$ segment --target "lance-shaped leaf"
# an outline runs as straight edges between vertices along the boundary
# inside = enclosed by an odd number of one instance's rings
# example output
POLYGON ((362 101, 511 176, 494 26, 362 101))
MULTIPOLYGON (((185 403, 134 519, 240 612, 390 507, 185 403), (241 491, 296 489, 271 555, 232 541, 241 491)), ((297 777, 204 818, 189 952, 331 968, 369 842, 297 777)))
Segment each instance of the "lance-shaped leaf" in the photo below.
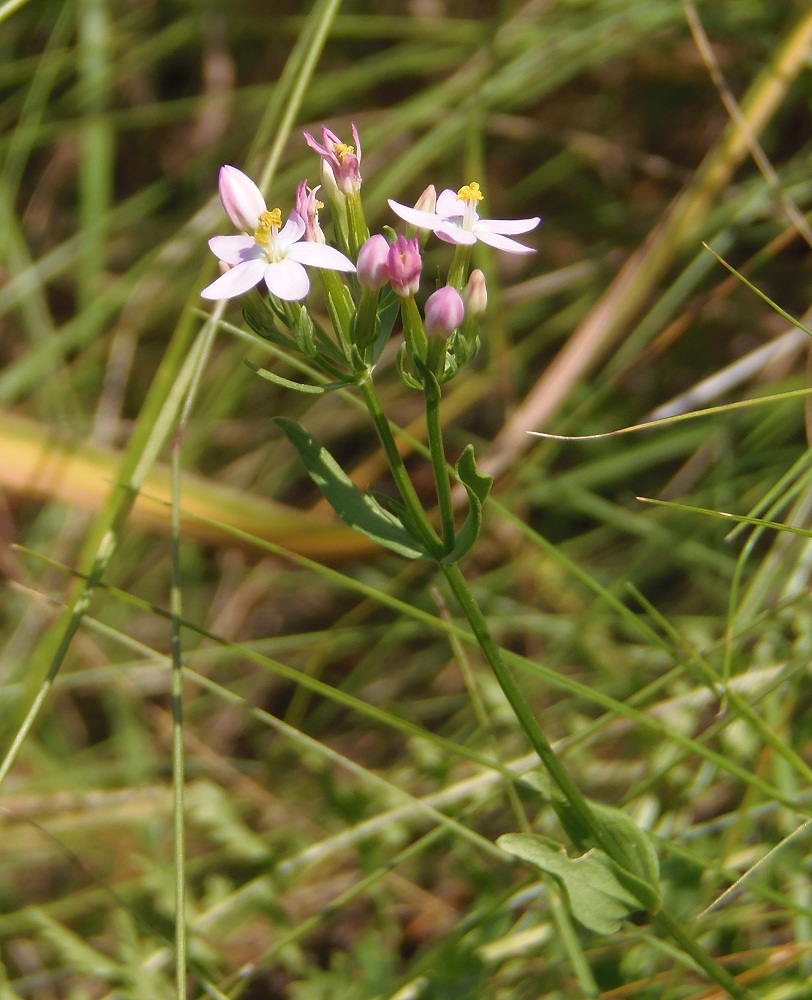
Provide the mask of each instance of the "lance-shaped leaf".
POLYGON ((341 519, 368 538, 406 558, 413 559, 429 556, 421 543, 414 539, 395 515, 387 511, 371 497, 358 490, 344 472, 331 454, 298 423, 287 418, 278 417, 274 420, 295 447, 313 481, 341 519))
POLYGON ((316 395, 353 385, 352 381, 345 381, 321 384, 302 383, 287 379, 267 369, 260 368, 246 358, 244 363, 257 375, 277 385, 303 393, 316 395))

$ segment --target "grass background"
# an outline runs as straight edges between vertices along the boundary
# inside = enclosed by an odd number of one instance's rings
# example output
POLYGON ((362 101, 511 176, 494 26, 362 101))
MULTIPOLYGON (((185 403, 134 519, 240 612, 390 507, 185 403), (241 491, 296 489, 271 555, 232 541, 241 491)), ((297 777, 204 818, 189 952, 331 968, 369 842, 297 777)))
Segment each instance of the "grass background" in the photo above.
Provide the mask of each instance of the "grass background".
MULTIPOLYGON (((658 841, 666 902, 719 961, 767 1000, 808 997, 812 980, 809 869, 809 542, 797 535, 731 525, 712 515, 640 504, 639 494, 808 527, 810 474, 802 398, 795 396, 624 436, 575 443, 529 439, 526 429, 593 435, 638 422, 675 397, 673 413, 804 388, 806 337, 718 264, 703 239, 794 316, 804 316, 809 299, 809 4, 803 3, 557 0, 546 2, 234 2, 36 1, 0 4, 0 560, 9 582, 0 595, 3 786, 0 849, 1 998, 173 996, 172 557, 180 562, 184 688, 190 993, 264 998, 504 997, 707 998, 718 995, 643 925, 602 940, 573 925, 554 887, 511 864, 491 846, 498 835, 525 826, 560 837, 536 793, 504 772, 532 769, 525 740, 428 568, 381 553, 330 517, 271 418, 300 416, 364 486, 384 486, 382 458, 353 398, 331 393, 314 406, 253 376, 242 358, 294 372, 243 335, 238 307, 209 321, 197 293, 216 273, 204 239, 223 227, 215 173, 227 161, 269 180, 269 204, 291 205, 295 183, 318 170, 299 133, 327 122, 344 138, 353 120, 362 134, 365 207, 373 227, 393 223, 385 198, 412 202, 429 181, 442 188, 480 179, 492 217, 544 216, 531 259, 481 254, 491 299, 480 362, 449 387, 443 413, 451 455, 470 441, 498 479, 481 542, 463 566, 540 719, 585 793, 626 808, 658 841), (183 415, 180 540, 171 531, 171 438, 183 415), (717 72, 738 104, 725 109, 717 72), (96 574, 87 593, 75 574, 96 574)), ((390 357, 379 369, 379 388, 428 501, 432 478, 419 453, 419 403, 402 389, 390 357)), ((429 243, 427 273, 448 265, 447 247, 429 243)))

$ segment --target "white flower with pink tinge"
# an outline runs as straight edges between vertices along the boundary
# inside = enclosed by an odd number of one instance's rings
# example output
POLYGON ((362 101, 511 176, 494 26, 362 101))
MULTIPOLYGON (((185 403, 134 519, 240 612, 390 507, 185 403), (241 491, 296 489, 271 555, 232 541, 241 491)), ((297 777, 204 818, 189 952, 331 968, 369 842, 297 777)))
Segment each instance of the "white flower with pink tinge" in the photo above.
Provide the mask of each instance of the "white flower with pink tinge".
POLYGON ((219 178, 220 197, 227 214, 236 227, 251 235, 231 236, 216 236, 209 240, 209 247, 218 259, 230 267, 200 293, 203 298, 211 300, 230 299, 243 294, 264 280, 269 291, 278 298, 289 302, 305 299, 311 284, 303 265, 330 270, 355 272, 355 265, 337 249, 318 243, 302 241, 306 229, 305 222, 294 210, 283 227, 280 209, 268 210, 264 198, 255 183, 236 167, 226 165, 221 168, 219 178))
POLYGON ((483 197, 479 184, 473 181, 455 193, 452 189, 445 189, 437 198, 435 212, 428 212, 408 207, 390 199, 389 206, 399 216, 407 222, 419 228, 431 230, 441 239, 447 242, 460 245, 470 245, 480 241, 502 251, 519 254, 534 253, 534 249, 508 237, 527 232, 539 226, 540 217, 517 220, 494 220, 480 219, 476 207, 483 197))

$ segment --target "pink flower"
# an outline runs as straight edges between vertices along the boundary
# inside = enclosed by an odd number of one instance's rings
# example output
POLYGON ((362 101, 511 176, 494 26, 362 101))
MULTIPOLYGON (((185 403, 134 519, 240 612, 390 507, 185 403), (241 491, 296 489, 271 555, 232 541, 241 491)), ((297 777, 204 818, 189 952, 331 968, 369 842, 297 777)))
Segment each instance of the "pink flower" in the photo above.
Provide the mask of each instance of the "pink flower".
POLYGON ((347 195, 357 193, 361 186, 360 166, 361 156, 361 145, 356 126, 352 124, 351 129, 355 146, 345 144, 328 128, 322 126, 322 142, 321 146, 307 131, 303 133, 307 144, 322 157, 324 162, 331 170, 340 191, 347 195))
POLYGON ((394 243, 388 248, 387 267, 390 283, 396 294, 402 297, 407 297, 414 294, 418 290, 422 266, 422 260, 419 249, 417 238, 408 239, 400 234, 394 243))
POLYGON ((388 266, 389 244, 383 235, 377 234, 368 238, 360 248, 357 261, 357 276, 360 284, 374 290, 380 289, 389 279, 388 266))
POLYGON ((280 209, 268 210, 261 192, 250 178, 235 167, 223 166, 219 176, 219 188, 221 201, 232 223, 251 235, 233 236, 216 236, 209 240, 209 246, 220 262, 230 265, 229 269, 201 292, 203 298, 211 300, 229 299, 241 295, 263 281, 274 296, 287 301, 297 301, 305 298, 309 290, 310 282, 303 265, 332 270, 355 271, 355 265, 338 250, 323 244, 301 241, 306 229, 305 223, 297 212, 292 212, 282 227, 280 209))
POLYGON ((461 325, 464 318, 465 312, 463 301, 456 289, 447 285, 436 291, 427 299, 424 312, 426 333, 438 333, 442 336, 448 337, 461 325))
POLYGON ((407 222, 419 228, 432 230, 442 240, 455 244, 470 245, 478 240, 500 250, 519 254, 536 252, 531 248, 507 237, 510 235, 524 233, 536 228, 541 220, 537 217, 519 220, 488 220, 479 218, 476 207, 483 196, 476 181, 459 189, 456 194, 450 189, 443 190, 437 198, 436 211, 428 212, 406 206, 390 199, 389 204, 393 211, 407 222))
POLYGON ((315 198, 320 186, 310 189, 307 185, 306 179, 297 186, 295 205, 295 210, 305 223, 305 241, 325 244, 326 240, 319 224, 318 213, 319 209, 323 208, 323 204, 315 198))

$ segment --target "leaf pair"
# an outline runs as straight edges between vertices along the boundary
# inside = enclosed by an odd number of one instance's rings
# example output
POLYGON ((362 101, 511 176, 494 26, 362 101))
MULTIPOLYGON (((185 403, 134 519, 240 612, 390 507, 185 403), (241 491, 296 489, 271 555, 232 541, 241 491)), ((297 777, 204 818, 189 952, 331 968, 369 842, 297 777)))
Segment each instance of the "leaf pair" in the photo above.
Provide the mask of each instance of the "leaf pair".
MULTIPOLYGON (((397 511, 389 510, 373 496, 363 493, 354 485, 329 451, 295 421, 280 416, 275 421, 295 447, 309 475, 341 519, 356 530, 382 546, 408 559, 437 558, 438 554, 428 549, 400 503, 386 499, 386 503, 397 511)), ((456 465, 456 472, 468 495, 469 511, 463 526, 456 534, 452 549, 438 558, 445 564, 454 563, 470 550, 479 535, 482 522, 482 506, 490 489, 492 477, 483 474, 477 469, 472 446, 468 444, 456 465)))

